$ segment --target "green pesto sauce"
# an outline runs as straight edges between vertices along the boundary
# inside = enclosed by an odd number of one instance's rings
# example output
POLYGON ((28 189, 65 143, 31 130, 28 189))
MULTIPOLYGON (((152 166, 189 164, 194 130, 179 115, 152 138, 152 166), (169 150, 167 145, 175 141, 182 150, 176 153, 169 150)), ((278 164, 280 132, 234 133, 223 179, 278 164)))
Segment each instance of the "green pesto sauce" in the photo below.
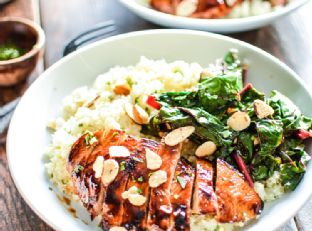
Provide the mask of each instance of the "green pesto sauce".
POLYGON ((0 61, 3 61, 12 59, 17 58, 23 55, 24 53, 24 51, 23 50, 19 48, 15 45, 11 43, 6 43, 1 45, 0 46, 0 61))

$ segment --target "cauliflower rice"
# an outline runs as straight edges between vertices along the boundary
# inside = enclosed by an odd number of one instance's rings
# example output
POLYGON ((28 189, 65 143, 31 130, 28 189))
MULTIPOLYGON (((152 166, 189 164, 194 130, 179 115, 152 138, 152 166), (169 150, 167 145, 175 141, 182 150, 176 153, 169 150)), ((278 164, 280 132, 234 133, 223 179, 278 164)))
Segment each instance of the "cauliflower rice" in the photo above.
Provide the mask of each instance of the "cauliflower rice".
MULTIPOLYGON (((99 76, 91 87, 84 86, 75 90, 63 100, 62 111, 62 115, 48 123, 48 127, 52 130, 52 140, 50 145, 46 151, 46 156, 48 160, 45 166, 48 175, 56 191, 76 202, 78 201, 78 197, 73 194, 69 175, 66 169, 66 163, 69 152, 73 143, 83 134, 87 131, 94 131, 100 129, 108 129, 112 128, 124 130, 128 134, 138 137, 145 137, 140 132, 141 126, 134 123, 126 114, 123 106, 127 103, 136 103, 146 110, 149 114, 153 114, 153 109, 147 106, 145 102, 148 95, 162 92, 188 90, 195 87, 200 78, 200 74, 204 69, 197 63, 187 63, 183 61, 176 61, 171 63, 167 63, 163 60, 152 60, 142 57, 138 63, 134 66, 122 67, 117 66, 111 69, 107 72, 99 76), (130 94, 126 96, 114 94, 114 88, 121 84, 127 84, 131 89, 130 94)), ((264 182, 255 182, 255 189, 264 201, 271 201, 276 199, 283 195, 285 188, 281 185, 279 173, 275 172, 273 176, 264 182)), ((233 230, 234 226, 240 226, 244 225, 240 223, 232 224, 218 224, 215 219, 199 215, 193 215, 191 219, 191 230, 205 230, 209 231, 218 230, 233 230)), ((208 70, 214 71, 212 67, 208 70)))

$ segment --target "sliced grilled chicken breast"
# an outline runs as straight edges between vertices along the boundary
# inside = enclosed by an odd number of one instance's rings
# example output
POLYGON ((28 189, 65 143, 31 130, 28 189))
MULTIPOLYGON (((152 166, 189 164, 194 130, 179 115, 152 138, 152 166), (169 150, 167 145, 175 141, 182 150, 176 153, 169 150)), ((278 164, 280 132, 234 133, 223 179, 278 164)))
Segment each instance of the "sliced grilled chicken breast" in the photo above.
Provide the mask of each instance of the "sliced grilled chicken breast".
POLYGON ((115 130, 110 130, 107 134, 101 130, 94 133, 94 137, 96 138, 96 144, 97 144, 88 158, 87 162, 84 169, 82 173, 83 177, 84 184, 88 187, 88 203, 84 206, 90 211, 92 219, 100 214, 101 214, 103 203, 103 198, 105 190, 103 186, 101 176, 97 176, 94 168, 94 164, 99 156, 103 157, 103 160, 107 159, 109 155, 109 146, 117 145, 123 141, 128 136, 123 132, 115 130))
MULTIPOLYGON (((133 166, 131 158, 136 155, 137 150, 140 144, 140 141, 130 136, 125 136, 127 137, 121 141, 118 146, 126 148, 129 152, 131 156, 125 157, 113 157, 109 156, 109 160, 113 160, 117 161, 118 165, 118 173, 115 179, 110 183, 106 187, 104 184, 104 188, 106 188, 103 203, 103 207, 102 214, 103 218, 102 222, 102 226, 104 230, 109 230, 113 226, 120 226, 122 223, 124 211, 124 200, 122 197, 122 193, 126 191, 126 186, 129 178, 129 174, 134 169, 130 166, 133 166), (127 169, 123 169, 122 165, 128 166, 127 169)), ((105 165, 102 177, 102 182, 105 177, 104 173, 105 171, 105 165)))
POLYGON ((149 177, 149 173, 152 171, 147 168, 146 149, 157 153, 159 148, 159 143, 155 141, 146 139, 141 139, 139 147, 134 155, 131 159, 130 165, 126 165, 125 169, 129 172, 129 177, 126 191, 133 187, 137 187, 138 193, 146 198, 146 202, 142 205, 138 206, 133 204, 128 200, 125 200, 124 205, 124 211, 122 225, 129 230, 146 230, 147 228, 148 201, 149 197, 150 189, 148 181, 149 177))
POLYGON ((181 158, 178 162, 172 183, 171 190, 171 201, 172 207, 171 222, 171 226, 173 231, 189 231, 190 229, 191 204, 192 193, 195 176, 195 170, 189 162, 185 158, 181 158))
MULTIPOLYGON (((102 156, 102 161, 110 159, 109 148, 112 146, 122 146, 128 149, 130 153, 134 153, 138 144, 137 140, 125 134, 124 132, 116 130, 111 130, 106 134, 101 130, 81 136, 73 146, 68 159, 67 170, 70 172, 73 183, 78 195, 90 213, 92 219, 99 215, 103 215, 103 227, 107 228, 111 225, 120 225, 122 220, 123 209, 121 195, 124 190, 127 182, 128 177, 128 173, 118 173, 115 180, 110 184, 104 185, 102 181, 102 174, 104 169, 97 169, 100 171, 100 175, 96 176, 94 165, 98 158, 102 156)), ((122 158, 118 158, 114 158, 118 163, 124 160, 130 161, 128 157, 122 158)))
POLYGON ((165 171, 167 176, 167 180, 156 188, 152 188, 151 190, 149 206, 148 223, 148 230, 167 230, 170 226, 170 217, 172 212, 172 208, 170 200, 170 193, 172 182, 177 164, 180 157, 181 148, 181 144, 174 146, 169 146, 165 144, 164 140, 162 140, 160 146, 158 153, 162 160, 162 164, 160 168, 161 171, 165 171))
POLYGON ((209 160, 196 159, 196 171, 186 159, 180 159, 181 145, 169 146, 162 139, 161 143, 147 139, 137 139, 128 135, 124 131, 111 130, 106 133, 101 130, 95 132, 82 135, 74 144, 68 157, 67 168, 77 194, 90 213, 92 219, 100 215, 102 219, 101 225, 103 229, 109 231, 111 227, 122 226, 129 230, 171 230, 175 231, 190 230, 190 213, 215 217, 217 221, 222 223, 243 222, 256 217, 262 210, 263 204, 259 196, 248 184, 240 173, 224 161, 218 158, 215 172, 209 160), (130 196, 126 193, 135 190, 134 195, 130 196), (215 192, 213 182, 215 173, 216 178, 215 192), (110 161, 110 165, 104 165, 110 161))
MULTIPOLYGON (((100 179, 96 179, 94 176, 94 171, 89 166, 89 159, 97 148, 100 147, 101 140, 103 133, 102 131, 98 131, 93 134, 89 133, 83 135, 76 141, 72 147, 68 158, 67 169, 70 174, 74 184, 77 193, 84 204, 84 206, 90 211, 92 218, 94 214, 93 207, 97 207, 96 203, 100 190, 100 179), (94 137, 95 138, 92 144, 88 141, 94 137)), ((98 208, 99 210, 102 208, 98 208)), ((97 214, 94 215, 97 216, 97 214)))
POLYGON ((240 173, 227 163, 225 161, 218 159, 217 162, 216 192, 218 204, 218 212, 216 218, 216 220, 222 223, 228 223, 246 221, 249 219, 255 218, 261 211, 263 207, 263 203, 258 195, 253 188, 251 188, 240 173))
POLYGON ((192 214, 202 214, 214 216, 217 212, 218 205, 217 204, 217 198, 213 186, 213 182, 214 170, 212 164, 206 160, 200 159, 196 159, 196 177, 194 186, 192 214))

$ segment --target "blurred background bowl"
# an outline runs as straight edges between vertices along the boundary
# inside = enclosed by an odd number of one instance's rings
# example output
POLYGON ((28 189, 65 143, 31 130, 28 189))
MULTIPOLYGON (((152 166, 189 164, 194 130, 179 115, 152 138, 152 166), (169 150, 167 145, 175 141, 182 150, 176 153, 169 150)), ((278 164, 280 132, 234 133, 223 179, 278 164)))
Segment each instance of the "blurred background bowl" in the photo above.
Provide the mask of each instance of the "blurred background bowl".
POLYGON ((6 17, 0 19, 0 45, 8 43, 12 43, 18 48, 24 50, 23 54, 19 57, 7 60, 0 61, 0 86, 11 86, 23 81, 29 76, 36 66, 39 58, 42 54, 45 41, 45 36, 43 31, 40 26, 33 22, 27 19, 14 17, 6 17))
POLYGON ((120 3, 133 12, 144 19, 156 24, 167 27, 174 28, 192 29, 197 30, 201 30, 220 33, 230 33, 246 31, 259 28, 266 25, 271 23, 276 20, 290 13, 303 5, 310 0, 292 0, 285 6, 270 12, 253 16, 238 18, 231 18, 209 19, 194 18, 178 16, 164 13, 154 9, 149 6, 149 0, 119 0, 120 3))

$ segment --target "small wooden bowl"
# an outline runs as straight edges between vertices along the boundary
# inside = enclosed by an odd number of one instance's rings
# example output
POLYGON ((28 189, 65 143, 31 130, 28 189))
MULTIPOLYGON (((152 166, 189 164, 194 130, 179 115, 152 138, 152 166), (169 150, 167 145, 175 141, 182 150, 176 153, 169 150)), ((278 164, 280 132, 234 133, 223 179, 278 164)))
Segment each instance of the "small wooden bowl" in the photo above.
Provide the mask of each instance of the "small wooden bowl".
POLYGON ((11 86, 25 80, 31 73, 34 69, 37 63, 40 56, 42 55, 45 42, 45 36, 43 31, 40 26, 33 22, 27 19, 14 17, 7 17, 0 19, 0 44, 11 42, 17 46, 25 51, 25 54, 17 58, 12 59, 3 61, 0 61, 0 86, 11 86))

